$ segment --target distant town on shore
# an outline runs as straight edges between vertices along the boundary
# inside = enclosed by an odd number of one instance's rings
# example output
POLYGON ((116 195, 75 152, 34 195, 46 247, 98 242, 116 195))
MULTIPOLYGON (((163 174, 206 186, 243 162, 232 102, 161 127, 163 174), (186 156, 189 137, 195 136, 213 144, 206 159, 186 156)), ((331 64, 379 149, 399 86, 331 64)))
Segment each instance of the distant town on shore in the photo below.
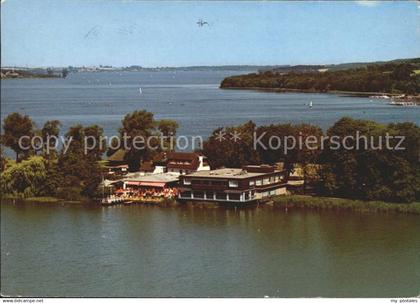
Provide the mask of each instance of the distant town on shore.
POLYGON ((367 67, 371 65, 394 64, 408 63, 420 65, 420 58, 410 58, 406 59, 399 59, 388 61, 362 62, 358 62, 335 64, 313 64, 285 65, 232 65, 210 66, 187 66, 171 67, 167 66, 157 67, 146 67, 139 65, 135 65, 115 67, 111 65, 85 66, 57 66, 35 67, 9 66, 1 66, 2 78, 45 76, 56 74, 57 75, 61 73, 63 69, 67 69, 69 73, 80 72, 110 72, 114 71, 118 72, 158 71, 220 71, 227 70, 231 71, 248 72, 254 70, 263 73, 269 71, 281 73, 298 72, 296 73, 315 72, 336 71, 367 67), (15 72, 21 76, 13 75, 6 77, 6 72, 15 72))

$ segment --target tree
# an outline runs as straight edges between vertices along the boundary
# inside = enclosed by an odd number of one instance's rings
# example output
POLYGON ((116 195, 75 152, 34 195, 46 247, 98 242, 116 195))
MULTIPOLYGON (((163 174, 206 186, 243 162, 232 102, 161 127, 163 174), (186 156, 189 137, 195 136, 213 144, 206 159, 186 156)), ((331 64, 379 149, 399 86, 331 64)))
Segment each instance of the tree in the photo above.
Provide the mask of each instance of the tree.
MULTIPOLYGON (((328 193, 351 198, 362 198, 365 194, 366 184, 358 170, 362 167, 359 164, 359 151, 355 149, 346 149, 341 143, 338 149, 332 148, 329 142, 323 152, 322 158, 325 164, 323 173, 324 175, 324 180, 328 180, 329 183, 323 184, 324 190, 328 193)), ((364 136, 370 136, 373 130, 377 128, 377 124, 371 121, 357 120, 345 117, 335 123, 327 132, 328 137, 336 137, 342 139, 347 136, 355 136, 357 132, 364 136)), ((356 146, 356 140, 348 140, 348 146, 356 146)), ((359 145, 364 146, 364 142, 360 140, 359 145)))
POLYGON ((163 119, 158 121, 158 128, 162 135, 167 136, 175 136, 176 134, 177 129, 179 126, 179 124, 174 120, 167 119, 163 119))
POLYGON ((44 157, 48 159, 50 159, 50 153, 52 153, 54 159, 55 155, 56 157, 56 152, 55 148, 57 143, 55 138, 58 138, 60 131, 61 122, 57 120, 49 120, 47 121, 46 121, 41 130, 41 134, 43 141, 44 144, 43 149, 44 157))
POLYGON ((170 149, 170 136, 171 137, 175 137, 178 126, 179 127, 178 123, 174 120, 167 119, 163 119, 158 121, 158 128, 161 133, 165 138, 166 145, 168 145, 170 149))
POLYGON ((3 172, 6 167, 7 160, 4 156, 3 153, 3 149, 4 148, 0 147, 0 173, 2 170, 3 172))
POLYGON ((306 192, 306 187, 310 181, 310 176, 317 175, 317 168, 314 164, 318 163, 321 152, 321 142, 323 134, 322 129, 317 126, 309 124, 299 124, 294 126, 295 137, 299 141, 303 143, 302 146, 299 146, 300 142, 291 152, 291 155, 288 160, 292 164, 289 167, 296 164, 300 164, 302 168, 304 182, 303 185, 303 191, 306 192))
POLYGON ((108 147, 107 145, 106 156, 109 157, 110 157, 122 147, 120 146, 119 146, 121 142, 118 137, 113 137, 109 145, 108 147))
POLYGON ((128 150, 126 154, 126 159, 128 163, 130 171, 137 171, 139 168, 142 159, 146 157, 150 151, 148 148, 146 143, 148 138, 154 134, 156 130, 156 122, 154 119, 153 113, 148 112, 144 110, 138 110, 140 111, 135 111, 126 115, 122 121, 122 126, 119 131, 122 138, 127 137, 127 146, 128 150), (143 141, 138 141, 139 137, 143 141))
POLYGON ((82 196, 91 197, 95 194, 97 188, 101 181, 101 169, 97 161, 100 150, 94 150, 86 152, 84 144, 90 140, 86 140, 86 133, 97 135, 101 133, 102 129, 96 126, 92 126, 85 128, 82 125, 78 124, 73 126, 72 126, 66 134, 66 140, 70 140, 72 137, 71 143, 67 150, 62 149, 58 159, 58 169, 64 178, 61 187, 57 189, 61 197, 69 199, 75 199, 79 198, 78 195, 82 196))
POLYGON ((16 112, 9 115, 4 119, 3 126, 2 144, 12 149, 16 154, 16 161, 18 162, 21 160, 20 155, 24 154, 28 155, 30 150, 25 148, 30 146, 30 140, 34 133, 34 124, 28 115, 22 115, 16 112), (20 146, 19 142, 20 138, 22 143, 20 146))
POLYGON ((396 65, 392 72, 391 77, 391 79, 396 80, 400 80, 398 81, 405 80, 409 80, 413 71, 413 69, 410 64, 399 64, 397 65, 396 65))
POLYGON ((105 143, 106 143, 103 137, 103 129, 97 125, 92 125, 90 126, 84 127, 83 131, 85 140, 84 144, 86 144, 88 149, 88 151, 97 161, 101 160, 102 156, 106 149, 105 143))
POLYGON ((259 155, 262 162, 268 164, 274 164, 277 162, 284 162, 286 169, 291 170, 293 167, 293 163, 296 157, 295 152, 291 150, 285 150, 285 144, 289 144, 291 140, 288 136, 296 138, 296 131, 295 127, 291 124, 272 124, 268 126, 260 126, 256 131, 256 137, 261 139, 261 144, 257 145, 257 150, 259 155), (270 139, 271 141, 271 148, 270 145, 270 139))
POLYGON ((1 174, 1 192, 12 194, 16 197, 21 197, 19 196, 27 197, 39 195, 41 189, 47 178, 47 174, 45 166, 45 159, 38 156, 34 156, 19 163, 12 163, 6 167, 6 168, 1 174))
POLYGON ((248 164, 259 164, 260 160, 257 152, 253 147, 253 135, 256 127, 252 120, 239 126, 225 127, 226 128, 221 127, 214 130, 209 138, 203 142, 203 146, 202 153, 208 158, 210 163, 213 168, 226 167, 241 167, 248 164), (237 137, 235 138, 235 133, 237 137))
POLYGON ((54 74, 54 72, 52 68, 47 68, 47 73, 49 76, 53 76, 54 74))
MULTIPOLYGON (((382 200, 398 202, 408 202, 417 200, 420 195, 420 165, 418 161, 418 156, 420 148, 420 128, 411 123, 407 123, 384 125, 371 121, 342 118, 331 127, 327 132, 329 136, 337 136, 342 139, 346 136, 354 136, 353 142, 346 143, 356 148, 350 149, 341 146, 337 149, 325 148, 321 157, 324 165, 323 176, 323 193, 346 197, 373 200, 382 200), (386 148, 384 140, 387 134, 394 136, 404 136, 404 150, 398 150, 394 148, 386 148), (379 148, 381 139, 383 146, 379 148), (355 132, 359 132, 358 139, 355 132), (364 145, 367 140, 368 144, 364 145)), ((390 143, 390 147, 395 147, 399 140, 395 138, 390 143)))
POLYGON ((47 138, 49 136, 58 136, 60 131, 61 122, 58 120, 49 120, 45 122, 41 131, 44 142, 47 138))
POLYGON ((62 78, 66 78, 68 76, 69 72, 67 68, 63 68, 62 71, 62 78))

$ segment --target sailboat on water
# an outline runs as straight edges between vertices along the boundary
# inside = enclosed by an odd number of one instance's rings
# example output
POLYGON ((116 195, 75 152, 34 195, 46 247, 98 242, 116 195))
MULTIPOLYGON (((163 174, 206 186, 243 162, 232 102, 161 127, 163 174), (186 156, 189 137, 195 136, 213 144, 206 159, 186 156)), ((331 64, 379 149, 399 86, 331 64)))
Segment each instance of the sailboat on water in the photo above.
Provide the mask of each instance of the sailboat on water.
POLYGON ((314 102, 310 101, 309 106, 309 108, 312 108, 313 107, 313 103, 314 102))
POLYGON ((139 87, 139 94, 142 94, 142 89, 143 88, 139 87))

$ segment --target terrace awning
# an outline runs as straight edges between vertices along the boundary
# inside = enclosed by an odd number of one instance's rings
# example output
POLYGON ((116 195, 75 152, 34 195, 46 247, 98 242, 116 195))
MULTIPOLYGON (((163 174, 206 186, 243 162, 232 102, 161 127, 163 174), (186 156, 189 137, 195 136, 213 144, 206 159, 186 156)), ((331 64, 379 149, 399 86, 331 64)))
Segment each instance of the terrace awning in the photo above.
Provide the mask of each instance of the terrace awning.
POLYGON ((154 187, 163 187, 167 184, 163 182, 155 182, 137 181, 127 181, 126 184, 127 185, 143 186, 154 187))
POLYGON ((140 182, 141 184, 139 185, 144 186, 160 187, 164 187, 166 183, 162 182, 140 182))

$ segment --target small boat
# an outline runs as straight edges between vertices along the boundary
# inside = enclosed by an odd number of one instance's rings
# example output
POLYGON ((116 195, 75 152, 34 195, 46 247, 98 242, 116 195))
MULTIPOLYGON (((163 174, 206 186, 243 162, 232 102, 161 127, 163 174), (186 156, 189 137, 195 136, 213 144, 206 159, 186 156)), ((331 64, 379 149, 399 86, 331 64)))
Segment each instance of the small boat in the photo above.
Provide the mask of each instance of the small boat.
POLYGON ((127 201, 128 200, 121 197, 109 196, 110 197, 106 197, 101 200, 101 205, 105 206, 109 206, 119 204, 121 204, 127 201))
POLYGON ((403 106, 416 106, 418 105, 414 102, 408 101, 396 101, 394 100, 389 103, 390 105, 403 106))
POLYGON ((109 206, 114 204, 112 200, 105 198, 104 197, 101 201, 101 205, 105 206, 109 206))
POLYGON ((311 109, 313 107, 313 103, 314 102, 310 101, 309 106, 311 109))
POLYGON ((142 88, 140 86, 139 90, 139 94, 142 94, 142 88))
POLYGON ((391 98, 387 95, 371 95, 373 96, 369 96, 369 98, 374 99, 389 99, 391 98))

